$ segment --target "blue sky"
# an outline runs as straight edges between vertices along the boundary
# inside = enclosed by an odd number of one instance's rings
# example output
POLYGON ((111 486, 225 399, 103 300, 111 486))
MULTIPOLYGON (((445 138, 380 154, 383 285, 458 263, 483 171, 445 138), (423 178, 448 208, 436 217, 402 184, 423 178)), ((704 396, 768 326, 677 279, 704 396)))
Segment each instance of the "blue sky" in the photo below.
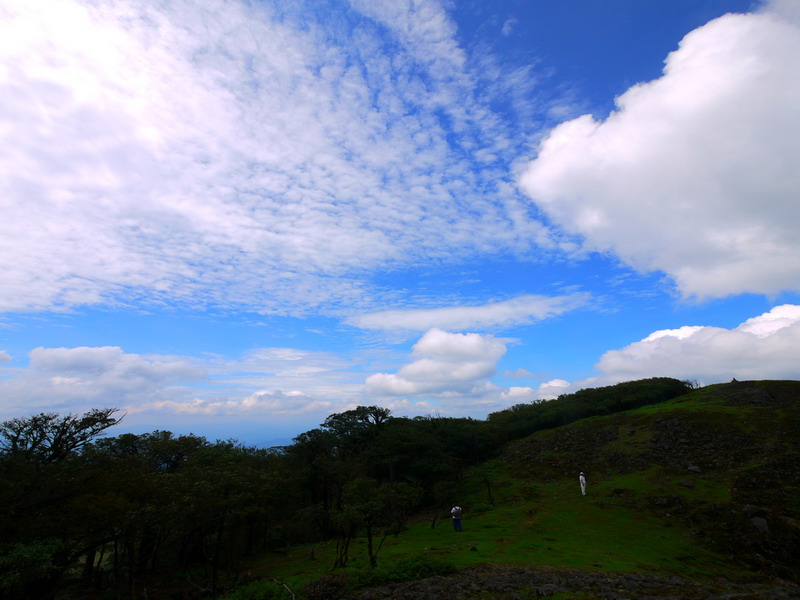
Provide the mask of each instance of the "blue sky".
POLYGON ((126 415, 117 431, 171 430, 264 445, 283 443, 335 413, 368 403, 389 407, 395 415, 485 416, 493 411, 579 389, 645 377, 670 376, 706 384, 730 380, 800 377, 800 163, 800 6, 793 0, 755 2, 732 0, 392 1, 94 0, 1 0, 0 5, 0 182, 0 418, 114 406, 126 415))

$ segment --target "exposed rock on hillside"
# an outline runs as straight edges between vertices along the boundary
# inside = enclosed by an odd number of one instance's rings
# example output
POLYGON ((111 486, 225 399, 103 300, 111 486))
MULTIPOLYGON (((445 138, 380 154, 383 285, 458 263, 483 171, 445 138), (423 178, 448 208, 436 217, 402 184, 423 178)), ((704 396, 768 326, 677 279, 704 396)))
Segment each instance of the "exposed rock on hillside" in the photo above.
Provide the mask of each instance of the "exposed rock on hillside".
POLYGON ((649 600, 797 600, 800 596, 800 586, 784 581, 743 585, 726 582, 699 583, 677 577, 667 579, 646 574, 607 574, 572 571, 554 571, 519 568, 503 568, 487 566, 468 570, 457 575, 431 578, 381 587, 363 592, 357 596, 358 600, 478 600, 524 600, 542 598, 570 592, 581 592, 581 598, 595 598, 601 600, 632 600, 645 598, 649 600))

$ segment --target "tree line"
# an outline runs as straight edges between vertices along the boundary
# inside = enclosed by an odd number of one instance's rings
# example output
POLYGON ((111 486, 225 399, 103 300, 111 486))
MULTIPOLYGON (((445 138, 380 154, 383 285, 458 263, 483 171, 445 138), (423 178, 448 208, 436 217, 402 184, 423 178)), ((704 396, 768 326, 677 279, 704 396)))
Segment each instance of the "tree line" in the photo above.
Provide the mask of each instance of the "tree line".
POLYGON ((657 378, 569 394, 552 401, 517 405, 490 415, 487 419, 392 416, 388 408, 365 406, 329 416, 319 427, 298 435, 290 445, 266 449, 246 446, 232 440, 212 442, 198 435, 175 435, 168 431, 103 437, 104 432, 121 421, 115 408, 94 409, 83 415, 42 414, 9 420, 0 425, 0 600, 30 600, 78 597, 154 598, 170 586, 212 597, 218 594, 247 559, 263 552, 284 552, 294 544, 336 539, 335 568, 347 565, 351 539, 365 536, 369 563, 376 566, 385 536, 400 534, 409 518, 424 508, 442 509, 454 500, 457 486, 465 470, 497 455, 506 442, 594 414, 605 414, 664 400, 686 393, 691 385, 673 379, 657 378))

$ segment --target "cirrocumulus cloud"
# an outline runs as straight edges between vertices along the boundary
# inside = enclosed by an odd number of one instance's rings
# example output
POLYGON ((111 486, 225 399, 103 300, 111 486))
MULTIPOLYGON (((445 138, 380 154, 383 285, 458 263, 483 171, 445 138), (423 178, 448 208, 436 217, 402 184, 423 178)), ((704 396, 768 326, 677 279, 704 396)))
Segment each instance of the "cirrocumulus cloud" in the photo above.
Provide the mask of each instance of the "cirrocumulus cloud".
POLYGON ((168 302, 173 305, 240 307, 272 313, 303 314, 312 307, 364 306, 366 296, 380 304, 382 289, 364 294, 371 272, 424 259, 529 249, 534 238, 548 238, 543 225, 517 215, 520 200, 506 167, 489 165, 475 158, 486 153, 509 164, 513 152, 508 129, 476 94, 451 19, 437 2, 378 3, 342 1, 336 13, 353 27, 337 27, 315 3, 202 2, 197 0, 155 1, 6 0, 0 8, 0 128, 13 143, 0 146, 3 171, 0 212, 0 311, 40 311, 114 302, 168 302))

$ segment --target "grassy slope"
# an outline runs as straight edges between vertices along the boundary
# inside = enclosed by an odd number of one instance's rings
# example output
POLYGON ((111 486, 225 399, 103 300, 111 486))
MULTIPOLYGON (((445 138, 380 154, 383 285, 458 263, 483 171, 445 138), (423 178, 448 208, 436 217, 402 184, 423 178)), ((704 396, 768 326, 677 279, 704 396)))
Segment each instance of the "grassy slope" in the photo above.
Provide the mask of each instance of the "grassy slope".
MULTIPOLYGON (((464 533, 455 533, 445 517, 432 529, 430 516, 419 517, 400 537, 387 539, 379 555, 379 566, 393 563, 400 557, 422 553, 442 558, 461 568, 486 562, 590 570, 674 574, 697 579, 726 578, 731 580, 756 578, 723 542, 715 542, 718 509, 752 503, 764 507, 773 524, 789 516, 800 518, 796 476, 787 481, 776 480, 773 489, 758 482, 771 481, 771 464, 792 464, 797 457, 800 421, 796 399, 800 397, 800 382, 754 382, 740 385, 711 386, 664 403, 605 417, 593 417, 561 428, 541 432, 511 445, 503 459, 482 466, 467 475, 459 501, 465 509, 464 533), (581 469, 589 474, 588 496, 581 497, 576 476, 581 469), (755 483, 740 489, 753 473, 755 483), (485 479, 491 482, 492 507, 485 479)), ((334 559, 333 544, 327 543, 310 547, 294 548, 288 556, 270 557, 256 565, 253 574, 279 578, 297 590, 306 582, 329 572, 334 559)), ((367 568, 365 541, 357 539, 351 548, 351 561, 345 572, 367 568)))

